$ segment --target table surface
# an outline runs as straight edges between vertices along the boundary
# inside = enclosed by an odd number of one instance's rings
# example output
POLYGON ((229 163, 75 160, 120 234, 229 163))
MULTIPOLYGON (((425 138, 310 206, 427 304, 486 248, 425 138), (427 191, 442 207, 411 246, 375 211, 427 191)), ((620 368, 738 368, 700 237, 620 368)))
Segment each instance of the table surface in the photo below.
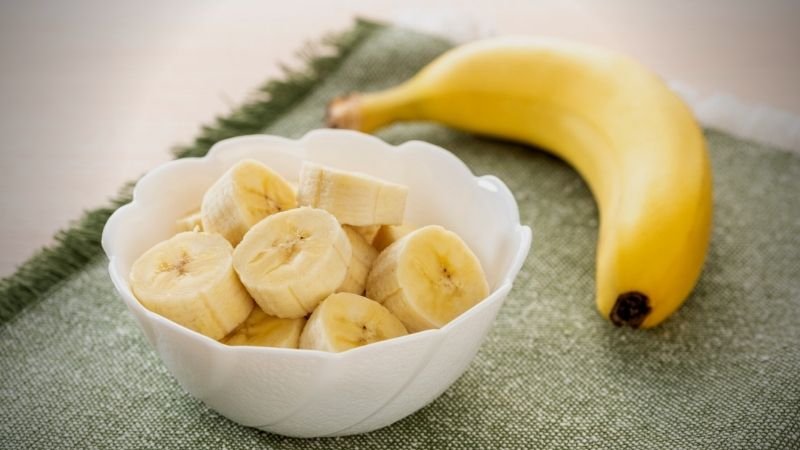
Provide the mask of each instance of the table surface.
POLYGON ((346 29, 355 15, 386 20, 398 18, 427 21, 444 16, 464 31, 477 29, 503 34, 533 34, 557 36, 605 45, 634 55, 668 79, 690 84, 701 93, 727 92, 749 102, 762 103, 800 114, 800 51, 799 2, 793 0, 753 2, 749 0, 680 2, 664 3, 653 0, 571 1, 440 1, 434 10, 428 0, 381 0, 328 2, 305 0, 278 3, 249 0, 225 3, 208 0, 105 2, 96 0, 15 2, 0 0, 0 133, 3 137, 0 156, 0 277, 8 274, 84 209, 101 205, 121 184, 170 159, 169 147, 190 140, 200 125, 229 110, 265 79, 280 74, 279 63, 298 64, 294 51, 327 31, 346 29), (473 24, 452 17, 472 18, 473 24))

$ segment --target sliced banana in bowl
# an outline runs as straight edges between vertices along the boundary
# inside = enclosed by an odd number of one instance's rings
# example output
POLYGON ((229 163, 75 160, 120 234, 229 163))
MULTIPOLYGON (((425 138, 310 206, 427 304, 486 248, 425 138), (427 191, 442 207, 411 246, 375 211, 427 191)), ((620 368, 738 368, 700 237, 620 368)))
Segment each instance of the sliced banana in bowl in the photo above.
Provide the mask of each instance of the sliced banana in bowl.
POLYGON ((306 322, 306 318, 286 319, 268 315, 260 307, 255 307, 245 321, 231 333, 220 341, 228 345, 273 347, 280 348, 298 348, 300 336, 306 322))
POLYGON ((337 293, 330 296, 321 302, 319 306, 310 317, 307 325, 304 329, 299 342, 300 348, 326 351, 331 352, 340 352, 358 347, 393 338, 406 335, 407 331, 401 322, 390 312, 384 307, 375 301, 359 295, 348 293, 337 293))
POLYGON ((383 225, 378 229, 373 238, 372 244, 377 250, 382 251, 387 247, 404 236, 416 229, 414 226, 407 224, 401 225, 383 225))
POLYGON ((325 209, 332 213, 343 224, 362 226, 372 226, 378 224, 401 224, 403 220, 408 187, 361 173, 346 171, 324 166, 307 161, 303 163, 300 174, 300 181, 297 194, 299 204, 325 209))
POLYGON ((383 225, 378 224, 373 225, 363 226, 349 226, 354 230, 360 234, 365 240, 368 244, 372 245, 376 237, 382 226, 383 225))
POLYGON ((311 313, 320 301, 335 291, 345 280, 352 255, 352 248, 345 232, 332 214, 322 209, 302 207, 271 215, 250 229, 233 253, 233 264, 242 282, 258 304, 266 313, 283 318, 299 318, 311 313))
POLYGON ((411 332, 442 327, 489 295, 489 287, 479 260, 464 241, 456 234, 436 225, 429 225, 413 231, 391 245, 382 252, 374 263, 367 280, 366 292, 368 297, 384 304, 411 332))
POLYGON ((202 230, 221 234, 234 245, 238 244, 246 232, 254 225, 269 215, 294 208, 297 204, 293 186, 280 175, 264 164, 254 160, 247 159, 237 163, 232 167, 210 187, 203 197, 201 209, 202 230))
POLYGON ((184 216, 180 218, 176 221, 176 232, 191 231, 203 231, 202 226, 202 217, 199 208, 188 213, 184 216))
POLYGON ((364 236, 352 227, 345 225, 342 227, 345 232, 351 245, 352 251, 352 255, 345 280, 338 288, 336 292, 348 292, 360 295, 364 293, 366 285, 366 280, 374 262, 378 255, 378 250, 368 243, 364 236))
POLYGON ((133 265, 130 275, 130 286, 141 304, 148 309, 190 329, 214 339, 220 339, 234 329, 249 315, 253 308, 253 302, 234 272, 232 262, 233 249, 229 242, 217 234, 198 232, 184 232, 156 245, 139 257, 133 265))

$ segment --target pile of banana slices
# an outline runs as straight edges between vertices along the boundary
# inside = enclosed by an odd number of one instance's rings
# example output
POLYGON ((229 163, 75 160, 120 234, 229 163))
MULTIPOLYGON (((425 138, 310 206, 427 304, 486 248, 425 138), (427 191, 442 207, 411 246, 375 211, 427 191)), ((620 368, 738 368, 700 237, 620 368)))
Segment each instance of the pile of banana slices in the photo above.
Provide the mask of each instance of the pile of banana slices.
POLYGON ((444 325, 489 295, 489 286, 478 258, 458 235, 437 225, 415 228, 403 223, 408 188, 360 173, 342 171, 308 162, 303 163, 297 188, 264 164, 254 160, 242 160, 233 166, 206 191, 199 210, 177 221, 178 234, 154 246, 136 260, 130 274, 130 286, 142 306, 181 325, 226 344, 310 349, 337 352, 444 325))

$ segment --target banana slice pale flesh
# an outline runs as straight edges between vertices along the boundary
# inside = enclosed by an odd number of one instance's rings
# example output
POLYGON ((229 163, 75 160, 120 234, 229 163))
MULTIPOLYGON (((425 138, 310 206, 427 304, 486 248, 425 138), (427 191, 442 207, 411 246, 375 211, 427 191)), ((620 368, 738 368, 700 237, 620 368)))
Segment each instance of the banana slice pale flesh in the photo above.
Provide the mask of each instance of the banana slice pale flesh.
POLYGON ((340 352, 376 342, 405 335, 407 331, 401 322, 384 307, 378 303, 365 297, 349 293, 336 293, 323 300, 310 317, 300 337, 300 348, 326 351, 331 352, 340 352))
POLYGON ((379 228, 371 244, 380 252, 390 245, 416 229, 414 226, 407 224, 401 225, 384 225, 379 228))
POLYGON ((360 173, 344 171, 323 166, 306 161, 301 168, 297 197, 299 205, 310 206, 327 210, 343 224, 362 226, 369 226, 379 224, 402 224, 408 188, 403 186, 360 173))
POLYGON ((239 243, 246 232, 254 225, 269 215, 297 207, 297 202, 293 187, 279 174, 260 162, 253 160, 244 160, 235 164, 210 187, 203 197, 201 211, 203 230, 221 234, 235 246, 239 243))
POLYGON ((322 209, 302 207, 270 215, 250 229, 233 253, 233 264, 242 282, 258 304, 267 314, 283 318, 301 318, 312 312, 319 302, 335 291, 345 280, 352 255, 351 245, 346 234, 334 216, 322 209))
POLYGON ((136 260, 130 274, 130 285, 136 298, 148 309, 192 330, 217 340, 228 334, 246 319, 254 307, 253 301, 237 277, 233 267, 232 258, 233 249, 230 243, 220 235, 201 232, 183 232, 155 245, 136 260))
POLYGON ((359 233, 365 239, 367 243, 372 244, 376 237, 382 225, 378 224, 373 225, 361 226, 349 226, 353 229, 359 233))
POLYGON ((300 335, 306 323, 306 318, 287 319, 275 317, 267 314, 256 306, 251 313, 243 323, 221 341, 227 345, 242 346, 259 346, 289 348, 298 348, 300 335))
POLYGON ((342 227, 346 234, 351 245, 352 251, 352 255, 345 280, 336 292, 348 292, 360 295, 364 293, 367 277, 374 261, 378 255, 378 251, 367 242, 361 234, 349 226, 346 225, 342 227))
POLYGON ((489 292, 489 286, 478 258, 458 235, 437 225, 429 225, 411 232, 385 249, 377 258, 367 279, 366 293, 368 297, 381 303, 403 322, 409 333, 443 326, 486 297, 489 292))
POLYGON ((202 218, 199 208, 187 214, 176 221, 176 227, 178 232, 191 231, 203 231, 202 226, 202 218))

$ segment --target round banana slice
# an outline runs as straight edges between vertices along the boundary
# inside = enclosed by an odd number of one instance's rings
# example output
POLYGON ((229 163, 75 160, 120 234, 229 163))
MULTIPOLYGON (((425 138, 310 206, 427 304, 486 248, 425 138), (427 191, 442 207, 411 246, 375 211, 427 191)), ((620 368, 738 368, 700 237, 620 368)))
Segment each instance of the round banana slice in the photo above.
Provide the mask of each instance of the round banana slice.
POLYGON ((351 245, 352 251, 352 255, 345 280, 336 292, 348 292, 360 295, 364 293, 367 277, 373 263, 378 255, 378 251, 367 242, 361 234, 349 226, 346 225, 342 227, 346 234, 351 245))
POLYGON ((343 224, 366 226, 378 224, 402 224, 408 188, 360 173, 342 171, 305 161, 301 169, 297 198, 299 204, 325 209, 333 214, 343 224))
POLYGON ((306 318, 284 319, 268 315, 256 306, 246 320, 237 328, 221 341, 227 345, 240 346, 258 346, 292 348, 298 348, 300 335, 306 323, 306 318))
POLYGON ((366 289, 367 296, 381 303, 402 321, 410 332, 441 327, 486 297, 489 291, 488 284, 478 259, 458 235, 439 226, 431 225, 413 231, 384 250, 377 258, 368 277, 366 289))
POLYGON ((181 325, 217 340, 223 337, 244 321, 253 309, 253 301, 235 274, 232 263, 233 248, 229 242, 219 235, 200 232, 183 232, 154 246, 136 260, 130 272, 130 285, 137 299, 148 309, 181 325))
POLYGON ((310 317, 300 337, 300 348, 311 349, 333 352, 339 352, 376 342, 408 334, 402 323, 385 308, 378 303, 365 297, 349 293, 338 293, 330 296, 323 301, 310 317))
POLYGON ((333 216, 324 210, 309 208, 298 208, 271 215, 251 228, 234 252, 233 264, 242 282, 261 308, 268 314, 283 318, 300 318, 313 311, 319 302, 336 290, 345 279, 352 255, 352 250, 346 234, 333 216))
POLYGON ((269 215, 297 207, 297 202, 293 187, 285 179, 265 165, 255 160, 243 160, 234 165, 213 184, 204 195, 201 208, 202 230, 210 232, 219 233, 236 246, 251 227, 269 215))

